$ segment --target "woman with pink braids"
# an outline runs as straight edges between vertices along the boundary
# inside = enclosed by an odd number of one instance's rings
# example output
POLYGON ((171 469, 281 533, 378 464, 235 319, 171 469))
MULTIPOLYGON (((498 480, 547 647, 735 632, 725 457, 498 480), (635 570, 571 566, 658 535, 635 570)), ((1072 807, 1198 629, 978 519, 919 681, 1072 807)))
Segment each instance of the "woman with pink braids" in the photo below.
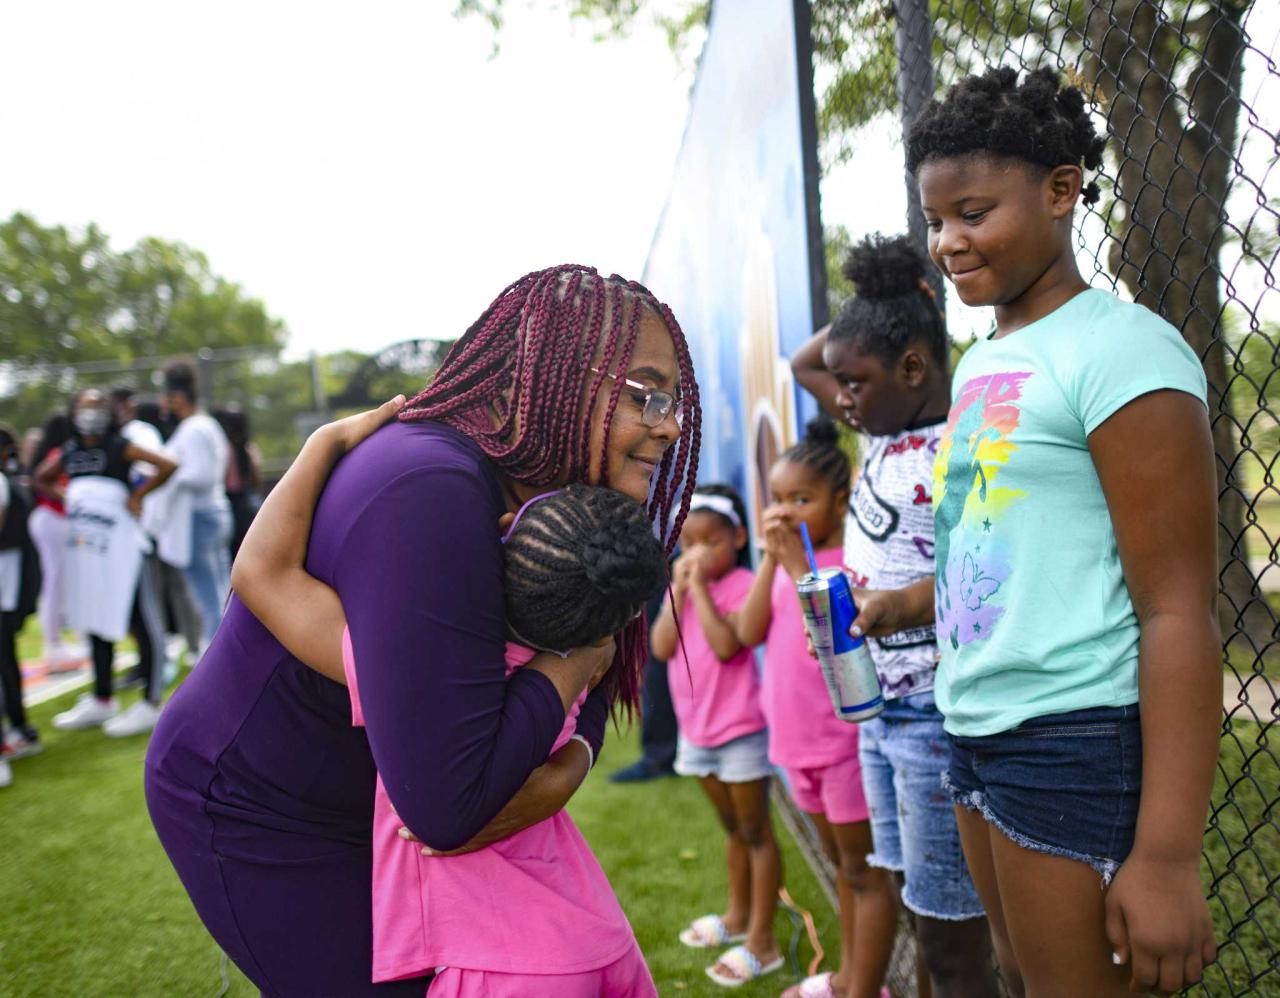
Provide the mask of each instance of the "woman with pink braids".
POLYGON ((300 663, 234 596, 209 652, 163 713, 148 752, 145 790, 156 830, 202 919, 219 944, 264 993, 286 995, 424 994, 427 977, 372 985, 371 840, 375 771, 407 831, 438 852, 495 842, 558 812, 577 789, 599 749, 610 705, 633 706, 644 655, 644 620, 636 619, 608 647, 573 648, 565 658, 542 652, 507 679, 499 518, 547 490, 573 483, 607 486, 643 503, 670 550, 688 506, 682 487, 696 476, 700 415, 692 367, 682 333, 671 312, 640 285, 574 265, 529 274, 506 289, 456 344, 429 388, 408 403, 397 422, 375 433, 339 462, 316 508, 305 567, 337 593, 346 612, 365 728, 352 727, 349 692, 300 663), (570 708, 610 658, 613 667, 580 707, 575 737, 549 757, 570 708))

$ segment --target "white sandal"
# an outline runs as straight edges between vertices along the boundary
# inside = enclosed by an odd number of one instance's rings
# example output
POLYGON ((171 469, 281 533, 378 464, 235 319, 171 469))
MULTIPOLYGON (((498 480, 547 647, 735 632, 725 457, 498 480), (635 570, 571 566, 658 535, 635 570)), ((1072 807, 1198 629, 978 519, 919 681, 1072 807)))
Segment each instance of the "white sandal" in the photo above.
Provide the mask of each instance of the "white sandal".
POLYGON ((723 987, 735 988, 776 971, 784 965, 784 958, 780 955, 768 964, 764 964, 743 945, 736 945, 722 954, 716 964, 705 969, 710 980, 723 987), (717 969, 724 964, 731 973, 725 973, 717 969))
POLYGON ((732 933, 728 931, 721 917, 717 914, 709 914, 696 919, 684 930, 679 935, 679 941, 688 948, 703 949, 717 948, 721 946, 743 942, 747 936, 746 932, 732 933))
POLYGON ((830 982, 834 973, 829 971, 808 977, 798 984, 788 988, 783 993, 782 998, 835 998, 830 982))

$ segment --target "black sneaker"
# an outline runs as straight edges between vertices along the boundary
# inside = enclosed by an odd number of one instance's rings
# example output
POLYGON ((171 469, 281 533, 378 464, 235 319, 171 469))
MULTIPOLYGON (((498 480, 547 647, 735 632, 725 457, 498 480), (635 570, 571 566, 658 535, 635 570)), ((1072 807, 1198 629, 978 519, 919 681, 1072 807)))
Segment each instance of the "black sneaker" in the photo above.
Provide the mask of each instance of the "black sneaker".
POLYGON ((646 759, 642 758, 629 766, 617 771, 608 777, 609 781, 615 783, 622 783, 645 782, 664 777, 676 775, 674 769, 655 766, 646 759))

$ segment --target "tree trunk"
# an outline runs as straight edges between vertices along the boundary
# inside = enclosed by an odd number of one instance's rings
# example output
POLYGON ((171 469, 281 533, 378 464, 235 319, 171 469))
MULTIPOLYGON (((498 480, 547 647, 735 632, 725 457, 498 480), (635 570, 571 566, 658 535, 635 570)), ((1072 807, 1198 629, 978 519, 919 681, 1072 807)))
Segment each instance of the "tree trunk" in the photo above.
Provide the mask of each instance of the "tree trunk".
POLYGON ((1084 27, 1086 71, 1107 99, 1110 131, 1122 145, 1115 186, 1116 202, 1107 220, 1111 242, 1109 268, 1140 302, 1174 324, 1201 359, 1206 373, 1219 491, 1219 616, 1226 644, 1256 660, 1276 638, 1277 619, 1258 586, 1249 563, 1245 537, 1246 508, 1252 507, 1239 466, 1238 426, 1231 404, 1219 260, 1237 129, 1244 37, 1241 28, 1244 5, 1223 2, 1205 22, 1198 66, 1193 69, 1182 97, 1174 77, 1173 61, 1188 54, 1175 29, 1157 18, 1158 7, 1147 0, 1092 0, 1084 27))

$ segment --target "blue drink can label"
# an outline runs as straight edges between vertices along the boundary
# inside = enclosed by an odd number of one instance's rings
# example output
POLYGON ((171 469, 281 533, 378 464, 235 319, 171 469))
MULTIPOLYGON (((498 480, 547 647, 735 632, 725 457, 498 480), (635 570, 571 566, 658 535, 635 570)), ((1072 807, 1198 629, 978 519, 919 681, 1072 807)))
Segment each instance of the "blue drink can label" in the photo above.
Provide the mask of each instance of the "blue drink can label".
POLYGON ((807 630, 814 646, 836 715, 845 721, 860 722, 879 715, 884 709, 883 691, 872 659, 863 638, 853 636, 848 632, 858 614, 847 579, 839 568, 822 569, 817 576, 809 574, 797 581, 797 590, 802 606, 807 630))

